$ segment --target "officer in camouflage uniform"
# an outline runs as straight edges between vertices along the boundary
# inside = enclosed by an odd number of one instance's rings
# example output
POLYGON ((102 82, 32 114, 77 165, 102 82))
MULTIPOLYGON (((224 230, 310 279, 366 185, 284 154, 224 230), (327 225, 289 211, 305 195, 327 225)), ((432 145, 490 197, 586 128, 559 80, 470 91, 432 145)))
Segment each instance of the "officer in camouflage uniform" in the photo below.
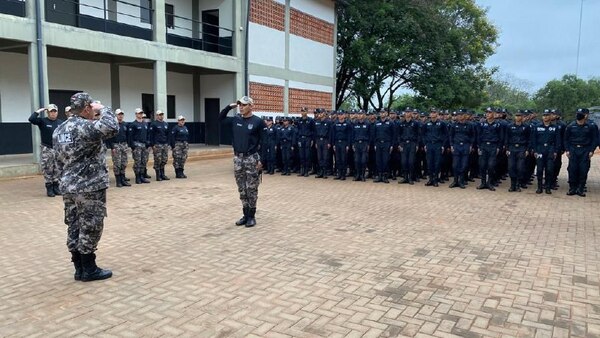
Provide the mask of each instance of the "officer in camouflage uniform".
POLYGON ((103 220, 106 215, 106 190, 109 185, 108 171, 106 163, 104 140, 113 136, 119 132, 119 125, 117 119, 110 109, 94 101, 89 94, 81 92, 74 94, 71 98, 71 111, 73 115, 56 129, 53 135, 53 144, 57 154, 58 167, 62 174, 60 184, 63 196, 65 215, 64 220, 68 227, 67 240, 67 246, 72 255, 72 261, 75 267, 75 280, 88 281, 105 279, 112 277, 112 272, 98 267, 95 261, 95 252, 103 230, 103 220))
POLYGON ((60 194, 59 186, 58 182, 60 178, 56 163, 56 154, 52 145, 52 132, 64 121, 57 119, 58 113, 58 109, 55 104, 51 104, 46 108, 41 108, 31 114, 29 118, 29 122, 39 127, 41 139, 41 161, 40 165, 44 176, 47 195, 49 197, 53 197, 60 194), (47 110, 47 117, 41 118, 38 115, 47 110))
POLYGON ((256 211, 256 205, 258 194, 258 188, 262 171, 262 166, 261 159, 259 154, 261 141, 261 137, 265 124, 261 118, 252 114, 253 99, 247 96, 243 96, 236 103, 232 103, 224 108, 219 115, 220 120, 224 120, 229 111, 237 106, 240 112, 232 119, 232 144, 234 152, 234 173, 243 208, 243 217, 235 223, 239 226, 244 225, 247 227, 252 227, 256 225, 255 215, 256 211))
POLYGON ((173 164, 176 175, 176 178, 183 179, 188 178, 184 173, 184 167, 188 156, 189 144, 188 145, 189 137, 189 132, 185 124, 185 116, 180 115, 177 120, 177 125, 173 127, 170 133, 170 145, 172 150, 173 160, 173 164))
POLYGON ((146 167, 148 159, 148 153, 147 149, 149 146, 148 131, 148 127, 147 123, 143 121, 144 112, 138 107, 135 111, 136 118, 133 122, 129 123, 128 134, 128 142, 130 149, 131 147, 134 161, 134 171, 136 179, 136 184, 149 183, 151 182, 146 179, 150 177, 146 173, 146 167))
POLYGON ((168 150, 169 144, 168 139, 169 135, 168 130, 168 123, 164 119, 164 114, 161 110, 157 110, 156 115, 156 120, 150 124, 149 133, 149 142, 153 150, 154 160, 154 166, 156 177, 156 181, 170 180, 165 174, 164 168, 168 161, 168 150))
POLYGON ((119 131, 117 135, 111 138, 106 140, 106 144, 109 149, 111 149, 111 154, 113 165, 113 170, 117 187, 131 186, 125 178, 125 171, 127 166, 128 160, 127 147, 128 149, 127 138, 127 124, 123 120, 124 113, 120 108, 115 111, 119 125, 119 131))

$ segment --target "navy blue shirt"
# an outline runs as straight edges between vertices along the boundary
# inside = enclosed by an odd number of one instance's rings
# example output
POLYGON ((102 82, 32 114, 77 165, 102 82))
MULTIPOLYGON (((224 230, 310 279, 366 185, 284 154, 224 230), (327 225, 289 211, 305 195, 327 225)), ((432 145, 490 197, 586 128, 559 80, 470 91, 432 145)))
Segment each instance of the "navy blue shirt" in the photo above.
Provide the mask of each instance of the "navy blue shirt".
POLYGON ((482 121, 477 126, 477 144, 480 146, 484 145, 488 143, 494 144, 498 146, 502 143, 502 126, 499 122, 495 121, 491 123, 486 121, 482 121))
POLYGON ((519 125, 514 123, 509 125, 508 125, 505 131, 504 141, 504 145, 510 149, 521 148, 525 150, 529 149, 530 135, 530 126, 523 123, 519 125))
POLYGON ((148 124, 145 122, 139 122, 136 120, 128 124, 128 143, 131 148, 135 147, 134 146, 134 142, 143 143, 145 146, 149 145, 148 132, 148 124))
POLYGON ((297 134, 298 138, 303 137, 313 138, 314 132, 314 121, 311 119, 307 117, 306 119, 301 118, 296 121, 297 134))
POLYGON ((125 122, 120 122, 119 125, 119 131, 117 135, 111 138, 106 140, 106 144, 108 148, 112 149, 114 148, 114 144, 119 143, 127 142, 127 134, 128 124, 125 122))
POLYGON ((593 152, 598 145, 598 130, 597 126, 586 121, 584 124, 580 125, 575 121, 573 121, 566 127, 564 137, 564 146, 566 150, 570 152, 578 148, 584 148, 588 152, 593 152))
POLYGON ((448 145, 448 127, 446 123, 440 120, 434 121, 428 121, 422 125, 422 139, 425 144, 435 144, 448 145))
POLYGON ((150 124, 149 137, 150 146, 154 146, 156 144, 168 144, 168 123, 164 121, 160 122, 155 120, 150 124))
POLYGON ((39 114, 37 112, 33 112, 29 118, 29 122, 39 127, 41 139, 41 144, 50 148, 54 147, 53 146, 53 142, 52 137, 54 131, 59 125, 63 123, 63 121, 59 119, 51 120, 46 117, 42 118, 39 118, 39 114))
POLYGON ((171 147, 174 147, 176 142, 187 142, 189 139, 189 132, 186 126, 182 126, 176 125, 171 129, 170 136, 170 143, 171 147))
POLYGON ((337 122, 333 124, 332 131, 332 143, 339 141, 341 141, 349 143, 351 140, 351 126, 349 122, 345 121, 343 122, 337 122))
MULTIPOLYGON (((260 117, 253 115, 249 117, 245 118, 240 114, 236 114, 232 119, 232 146, 235 154, 245 154, 249 155, 259 152, 262 131, 265 126, 265 122, 260 117)), ((219 120, 225 119, 228 113, 233 107, 228 105, 219 113, 219 120)))
POLYGON ((557 152, 561 147, 561 142, 559 130, 555 125, 551 124, 547 126, 543 124, 539 124, 531 128, 531 137, 530 146, 532 147, 533 151, 537 153, 549 150, 553 152, 557 152))
POLYGON ((450 127, 449 132, 450 144, 453 145, 462 143, 464 144, 473 145, 475 138, 475 129, 472 124, 468 123, 455 123, 450 127))
POLYGON ((385 121, 376 121, 372 126, 372 139, 375 144, 380 143, 391 143, 395 142, 396 138, 396 128, 393 122, 387 120, 385 121))
POLYGON ((420 131, 421 127, 419 122, 415 120, 411 120, 409 121, 402 121, 398 126, 398 139, 399 143, 414 142, 420 142, 420 131))
POLYGON ((365 121, 358 121, 353 124, 352 125, 352 143, 359 142, 357 141, 369 142, 370 140, 371 135, 370 128, 371 127, 369 123, 365 121))
POLYGON ((284 144, 289 144, 293 145, 296 141, 296 130, 293 126, 289 125, 287 127, 283 127, 278 130, 277 133, 277 142, 280 146, 284 144))

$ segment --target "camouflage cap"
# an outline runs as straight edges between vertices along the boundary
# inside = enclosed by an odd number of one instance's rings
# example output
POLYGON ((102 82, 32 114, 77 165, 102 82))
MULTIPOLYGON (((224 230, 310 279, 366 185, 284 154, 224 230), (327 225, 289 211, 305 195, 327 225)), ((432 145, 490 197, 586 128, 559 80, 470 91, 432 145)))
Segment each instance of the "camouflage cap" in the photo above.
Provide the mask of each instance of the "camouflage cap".
POLYGON ((85 92, 80 92, 73 95, 70 100, 71 104, 71 108, 77 111, 79 111, 86 107, 88 105, 94 102, 93 98, 87 93, 85 92))

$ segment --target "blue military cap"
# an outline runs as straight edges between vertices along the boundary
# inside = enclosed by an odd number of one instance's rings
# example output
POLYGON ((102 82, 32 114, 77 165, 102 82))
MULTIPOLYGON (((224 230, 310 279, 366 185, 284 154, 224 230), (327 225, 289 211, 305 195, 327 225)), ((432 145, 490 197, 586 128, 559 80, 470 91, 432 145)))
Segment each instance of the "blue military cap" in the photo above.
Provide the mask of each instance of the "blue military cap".
POLYGON ((549 109, 544 109, 543 114, 544 115, 549 115, 551 114, 551 110, 549 109))
POLYGON ((338 116, 339 115, 343 115, 346 113, 342 110, 336 112, 338 116))
POLYGON ((562 115, 560 111, 561 110, 556 109, 553 109, 552 108, 551 113, 555 115, 560 116, 562 115))
POLYGON ((469 111, 467 109, 463 108, 462 108, 458 110, 457 114, 469 114, 469 111))
POLYGON ((516 116, 520 116, 524 115, 524 110, 520 109, 518 110, 513 114, 516 116))
POLYGON ((488 112, 495 112, 496 110, 492 107, 487 107, 485 110, 486 114, 488 112))
POLYGON ((407 107, 402 111, 405 112, 414 112, 415 110, 415 109, 411 107, 407 107))
POLYGON ((577 108, 577 113, 588 114, 589 114, 589 109, 585 108, 579 108, 578 110, 577 108))

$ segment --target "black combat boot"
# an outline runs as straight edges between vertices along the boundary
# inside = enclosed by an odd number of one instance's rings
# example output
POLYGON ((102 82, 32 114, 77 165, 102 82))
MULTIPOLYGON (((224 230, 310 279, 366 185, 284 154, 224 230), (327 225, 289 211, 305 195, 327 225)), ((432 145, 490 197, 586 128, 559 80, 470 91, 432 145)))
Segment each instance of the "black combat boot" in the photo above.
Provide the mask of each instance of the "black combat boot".
POLYGON ((439 183, 440 179, 436 177, 433 180, 433 186, 435 187, 439 187, 439 183))
POLYGON ((131 180, 125 176, 125 174, 122 174, 123 182, 128 182, 131 180))
POLYGON ((508 188, 508 192, 515 192, 517 189, 516 180, 513 178, 511 178, 511 184, 509 190, 508 188))
POLYGON ((319 169, 319 170, 318 174, 314 177, 317 178, 323 178, 324 176, 324 171, 326 170, 322 169, 319 169))
POLYGON ((138 172, 133 173, 135 174, 135 182, 136 184, 140 184, 142 183, 140 177, 140 173, 138 172))
POLYGON ((538 186, 536 192, 536 194, 541 194, 543 191, 543 187, 542 180, 540 179, 538 179, 538 186))
POLYGON ((449 188, 454 188, 459 186, 458 182, 458 178, 456 175, 453 177, 453 181, 449 186, 449 188))
POLYGON ((155 169, 156 179, 156 181, 162 181, 162 177, 159 169, 155 169))
POLYGON ((464 176, 460 176, 462 177, 459 177, 458 184, 459 182, 459 188, 461 189, 465 189, 466 187, 465 180, 464 176))
POLYGON ((122 182, 121 175, 115 174, 115 177, 116 187, 121 187, 123 186, 122 182))
POLYGON ((385 183, 387 184, 388 182, 389 184, 388 175, 387 173, 383 173, 382 176, 381 182, 385 183))
POLYGON ((99 268, 96 264, 95 260, 97 256, 93 253, 89 254, 80 254, 81 258, 82 270, 81 281, 87 282, 88 281, 101 280, 109 278, 112 276, 112 271, 104 269, 99 268))
POLYGON ((164 180, 170 180, 170 178, 165 175, 165 173, 164 166, 162 166, 160 170, 161 178, 164 180))
POLYGON ((59 186, 59 182, 54 182, 53 185, 53 189, 55 196, 61 196, 61 194, 59 186))
POLYGON ((482 176, 481 181, 480 185, 476 188, 478 190, 487 189, 488 186, 485 178, 483 177, 482 176))
POLYGON ((74 280, 79 281, 81 280, 83 271, 81 257, 80 253, 77 251, 71 251, 71 256, 72 254, 71 261, 73 262, 75 270, 74 276, 74 280))
POLYGON ((122 174, 120 175, 120 179, 122 186, 126 187, 130 187, 132 185, 127 181, 125 180, 125 176, 126 175, 122 174))
POLYGON ((256 214, 256 208, 249 208, 248 213, 248 217, 246 222, 245 227, 252 227, 256 225, 255 212, 256 214))
POLYGON ((235 222, 236 226, 239 226, 246 225, 248 217, 249 209, 248 207, 243 207, 243 216, 237 221, 235 222))
POLYGON ((339 170, 337 170, 337 176, 334 177, 334 180, 340 180, 341 178, 341 171, 339 170))
POLYGON ((406 173, 405 173, 402 180, 397 183, 402 184, 408 184, 409 182, 408 174, 406 173))
POLYGON ((142 171, 142 178, 149 179, 151 178, 151 176, 147 174, 147 170, 145 167, 142 171))
POLYGON ((366 182, 365 174, 365 170, 364 168, 361 172, 360 176, 360 180, 363 182, 366 182))
POLYGON ((54 186, 53 188, 53 183, 46 183, 45 185, 48 197, 55 197, 54 186))
POLYGON ((372 182, 377 183, 378 183, 382 182, 383 174, 384 173, 379 172, 375 177, 374 181, 372 182))
POLYGON ((586 191, 585 184, 581 184, 576 191, 577 195, 581 197, 586 197, 586 191))
POLYGON ((545 193, 548 194, 552 194, 552 188, 548 186, 545 188, 545 193))
POLYGON ((139 171, 140 183, 150 183, 150 181, 146 179, 146 176, 149 176, 144 174, 145 170, 146 169, 139 171))
POLYGON ((181 178, 186 179, 187 177, 184 172, 184 168, 182 168, 180 169, 181 173, 182 178, 181 176, 181 178))

